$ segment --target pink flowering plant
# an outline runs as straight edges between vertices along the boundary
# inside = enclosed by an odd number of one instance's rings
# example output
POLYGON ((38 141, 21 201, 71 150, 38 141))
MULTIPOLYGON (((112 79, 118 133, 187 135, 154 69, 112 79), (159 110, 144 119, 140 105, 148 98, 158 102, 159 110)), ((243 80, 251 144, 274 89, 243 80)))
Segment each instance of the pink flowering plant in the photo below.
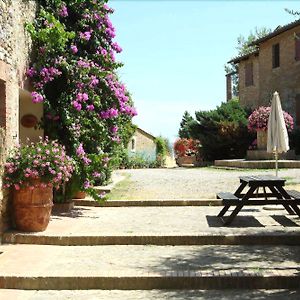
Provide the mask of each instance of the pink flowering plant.
MULTIPOLYGON (((268 121, 271 110, 271 107, 264 107, 262 106, 257 109, 255 109, 249 117, 248 120, 248 129, 250 132, 254 132, 259 130, 266 131, 267 131, 268 125, 268 121)), ((283 111, 284 118, 287 129, 290 133, 293 130, 294 126, 294 122, 292 116, 287 113, 287 112, 283 111)))
POLYGON ((12 153, 5 164, 4 181, 4 187, 9 188, 11 187, 17 190, 24 187, 28 187, 34 189, 37 185, 41 185, 43 187, 50 186, 59 189, 62 184, 69 181, 74 170, 74 161, 66 154, 65 147, 57 143, 57 141, 49 141, 47 136, 43 141, 41 137, 39 142, 17 147, 12 153))
POLYGON ((40 9, 36 19, 32 24, 27 24, 27 29, 31 35, 35 51, 32 62, 27 71, 27 75, 31 80, 35 89, 32 95, 32 102, 44 104, 44 117, 41 125, 50 139, 56 139, 66 147, 67 154, 71 156, 76 162, 76 166, 72 180, 77 183, 77 188, 92 193, 93 181, 97 180, 100 184, 106 182, 111 171, 111 164, 99 163, 99 159, 106 157, 110 159, 118 155, 120 148, 124 147, 128 139, 128 129, 131 125, 131 120, 137 113, 129 93, 124 85, 118 78, 117 69, 123 65, 116 60, 116 55, 123 50, 114 40, 115 36, 115 29, 109 17, 114 10, 107 5, 107 0, 38 0, 40 9), (93 176, 99 173, 103 176, 93 176))

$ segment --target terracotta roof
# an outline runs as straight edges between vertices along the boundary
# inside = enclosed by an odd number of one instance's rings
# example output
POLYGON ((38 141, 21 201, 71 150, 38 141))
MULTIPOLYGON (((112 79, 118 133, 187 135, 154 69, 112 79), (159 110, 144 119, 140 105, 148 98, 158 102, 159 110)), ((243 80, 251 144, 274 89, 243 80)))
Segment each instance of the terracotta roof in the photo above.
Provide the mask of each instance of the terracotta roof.
POLYGON ((247 54, 242 55, 234 58, 227 62, 230 63, 235 63, 235 64, 240 62, 240 61, 248 59, 251 55, 257 55, 259 54, 259 50, 257 49, 255 49, 255 50, 247 54))
POLYGON ((278 26, 274 31, 267 35, 261 38, 256 40, 248 45, 250 46, 259 45, 259 44, 276 36, 297 26, 300 25, 300 19, 283 26, 278 26))

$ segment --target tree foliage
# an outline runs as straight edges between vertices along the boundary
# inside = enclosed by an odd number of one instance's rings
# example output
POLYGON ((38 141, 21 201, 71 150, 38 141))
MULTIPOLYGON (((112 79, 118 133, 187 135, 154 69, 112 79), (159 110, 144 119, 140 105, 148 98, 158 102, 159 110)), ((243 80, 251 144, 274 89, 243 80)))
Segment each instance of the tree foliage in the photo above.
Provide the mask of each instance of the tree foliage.
POLYGON ((189 130, 189 126, 194 120, 193 118, 188 111, 185 111, 181 122, 180 124, 180 128, 178 133, 180 138, 184 138, 189 139, 191 137, 190 134, 189 130))
POLYGON ((205 160, 212 161, 216 159, 243 158, 245 155, 249 145, 254 137, 248 133, 247 126, 247 119, 249 112, 242 108, 237 100, 232 100, 226 103, 223 103, 214 110, 206 111, 199 111, 195 113, 196 117, 196 121, 190 124, 190 132, 193 139, 200 140, 202 147, 202 154, 205 160))

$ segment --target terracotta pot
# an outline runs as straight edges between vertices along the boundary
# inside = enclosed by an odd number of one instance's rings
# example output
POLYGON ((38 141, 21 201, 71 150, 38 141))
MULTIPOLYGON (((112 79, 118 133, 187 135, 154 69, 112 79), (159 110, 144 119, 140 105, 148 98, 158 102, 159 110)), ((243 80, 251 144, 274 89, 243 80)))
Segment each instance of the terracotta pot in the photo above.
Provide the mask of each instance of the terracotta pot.
POLYGON ((28 187, 24 187, 19 190, 14 190, 13 196, 13 200, 14 218, 17 229, 23 231, 31 232, 44 231, 47 227, 50 219, 52 206, 53 206, 53 192, 52 187, 35 187, 32 191, 28 187))
POLYGON ((187 156, 179 157, 177 158, 177 162, 179 166, 188 165, 195 165, 197 161, 196 156, 194 155, 192 156, 187 156))
POLYGON ((62 213, 66 213, 71 211, 74 207, 74 201, 69 201, 71 202, 59 203, 54 203, 53 210, 52 208, 52 213, 58 213, 56 214, 62 213))
POLYGON ((86 196, 86 192, 82 191, 78 191, 74 196, 75 199, 84 199, 86 196))

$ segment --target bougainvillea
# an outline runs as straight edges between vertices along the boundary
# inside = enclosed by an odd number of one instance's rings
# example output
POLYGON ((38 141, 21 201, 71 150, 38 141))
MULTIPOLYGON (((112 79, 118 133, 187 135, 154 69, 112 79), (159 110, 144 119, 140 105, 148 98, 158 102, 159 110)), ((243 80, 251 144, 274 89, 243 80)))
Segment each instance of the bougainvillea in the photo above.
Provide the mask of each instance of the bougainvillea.
POLYGON ((199 151, 200 143, 198 140, 182 138, 175 141, 174 148, 176 157, 180 157, 187 156, 196 155, 199 151))
POLYGON ((27 28, 32 37, 35 51, 34 60, 27 72, 27 76, 32 80, 35 90, 32 94, 32 102, 44 102, 44 117, 42 121, 42 125, 47 135, 52 139, 58 139, 60 143, 66 145, 67 152, 74 158, 77 163, 76 171, 78 188, 86 190, 96 197, 98 196, 91 188, 95 181, 102 182, 106 179, 110 165, 110 159, 115 155, 127 134, 127 130, 133 116, 137 114, 127 89, 119 80, 116 71, 122 65, 115 60, 115 53, 119 53, 123 50, 114 40, 115 30, 108 16, 114 11, 106 5, 107 0, 71 0, 67 1, 55 0, 40 0, 40 11, 33 24, 28 24, 27 28))
MULTIPOLYGON (((248 119, 248 130, 251 132, 257 131, 259 130, 266 131, 268 127, 268 121, 271 110, 271 107, 264 107, 262 106, 252 112, 248 119)), ((289 132, 293 130, 294 124, 293 118, 287 112, 283 111, 284 118, 287 129, 289 132)))

